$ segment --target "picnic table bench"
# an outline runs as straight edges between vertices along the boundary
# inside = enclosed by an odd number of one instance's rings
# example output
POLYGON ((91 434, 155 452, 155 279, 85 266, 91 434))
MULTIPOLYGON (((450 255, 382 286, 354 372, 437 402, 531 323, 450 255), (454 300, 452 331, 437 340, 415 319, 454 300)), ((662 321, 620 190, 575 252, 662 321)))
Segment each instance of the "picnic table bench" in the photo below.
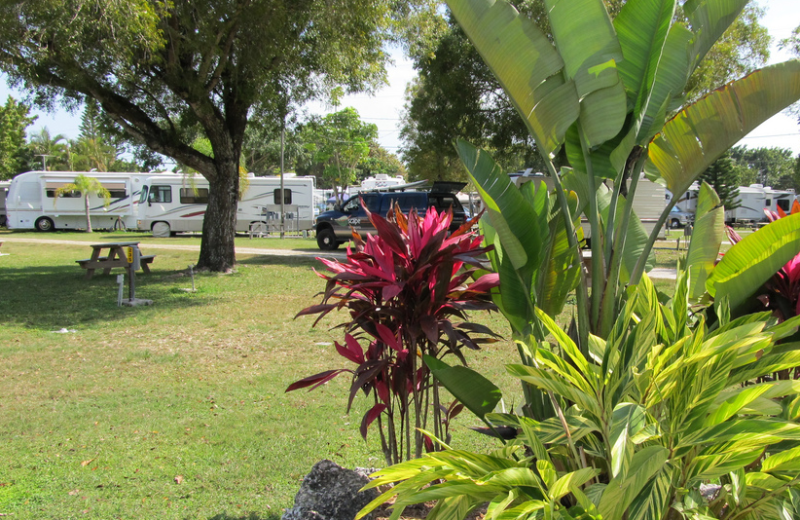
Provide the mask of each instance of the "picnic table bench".
MULTIPOLYGON (((127 270, 132 267, 128 260, 124 249, 129 247, 138 249, 138 242, 120 242, 117 243, 91 244, 93 251, 91 257, 87 259, 76 260, 80 267, 87 270, 86 279, 91 279, 96 269, 103 269, 103 274, 109 274, 113 268, 120 267, 127 270), (109 250, 105 256, 101 256, 104 250, 109 250)), ((150 273, 149 265, 153 262, 155 255, 140 255, 140 266, 144 273, 150 273)))

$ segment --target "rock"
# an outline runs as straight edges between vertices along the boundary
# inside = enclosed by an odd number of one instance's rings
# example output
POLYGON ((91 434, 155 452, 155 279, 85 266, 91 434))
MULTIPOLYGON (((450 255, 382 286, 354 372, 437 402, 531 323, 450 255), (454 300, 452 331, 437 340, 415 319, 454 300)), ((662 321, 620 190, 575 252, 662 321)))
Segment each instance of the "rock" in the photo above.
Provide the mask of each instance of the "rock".
POLYGON ((284 513, 282 520, 354 520, 356 514, 365 506, 379 495, 376 489, 359 492, 361 488, 369 482, 365 470, 361 469, 361 473, 343 468, 330 460, 322 460, 314 465, 311 471, 304 479, 295 499, 295 505, 284 513))

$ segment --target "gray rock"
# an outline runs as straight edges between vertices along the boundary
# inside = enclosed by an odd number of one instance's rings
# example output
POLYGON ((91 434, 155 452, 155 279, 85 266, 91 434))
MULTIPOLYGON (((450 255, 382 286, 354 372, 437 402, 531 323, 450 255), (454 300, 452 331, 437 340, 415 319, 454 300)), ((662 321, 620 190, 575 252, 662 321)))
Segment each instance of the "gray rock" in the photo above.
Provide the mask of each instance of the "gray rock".
POLYGON ((354 520, 355 516, 361 509, 379 495, 376 489, 372 489, 362 492, 358 491, 370 481, 364 473, 360 474, 354 471, 343 468, 330 460, 322 460, 314 465, 311 471, 305 478, 295 498, 295 505, 284 513, 282 520, 354 520))

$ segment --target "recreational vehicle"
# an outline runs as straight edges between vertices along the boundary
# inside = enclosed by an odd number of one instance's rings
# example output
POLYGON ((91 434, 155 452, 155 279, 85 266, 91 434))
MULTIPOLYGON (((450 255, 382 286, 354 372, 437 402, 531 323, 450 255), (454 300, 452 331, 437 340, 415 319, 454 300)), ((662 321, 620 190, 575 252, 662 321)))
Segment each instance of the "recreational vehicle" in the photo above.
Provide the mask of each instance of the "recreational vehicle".
POLYGON ((0 181, 0 226, 6 226, 7 215, 6 214, 6 199, 8 188, 10 185, 10 181, 0 181))
POLYGON ((779 208, 788 214, 791 210, 792 205, 796 199, 796 195, 795 190, 791 189, 783 190, 776 190, 770 187, 764 188, 767 200, 767 204, 766 208, 771 211, 777 212, 779 208))
MULTIPOLYGON (((209 191, 207 179, 200 177, 187 178, 181 175, 152 176, 141 191, 139 229, 152 231, 155 236, 164 236, 180 232, 201 232, 208 200, 209 191)), ((270 231, 280 231, 281 191, 280 177, 262 177, 248 176, 247 181, 248 186, 238 203, 236 231, 247 232, 256 227, 270 231)), ((284 176, 284 191, 283 201, 285 230, 289 232, 313 229, 314 220, 313 205, 314 178, 297 176, 290 174, 284 176)))
POLYGON ((138 203, 142 186, 148 177, 154 174, 123 172, 69 172, 31 171, 19 175, 11 180, 6 199, 7 223, 9 229, 35 229, 41 231, 48 231, 58 229, 82 229, 86 227, 86 212, 84 199, 79 192, 68 192, 56 197, 57 189, 73 183, 78 175, 86 175, 96 179, 111 193, 110 202, 107 206, 103 197, 91 193, 89 197, 90 215, 93 228, 101 229, 124 228, 135 228, 138 215, 138 203))

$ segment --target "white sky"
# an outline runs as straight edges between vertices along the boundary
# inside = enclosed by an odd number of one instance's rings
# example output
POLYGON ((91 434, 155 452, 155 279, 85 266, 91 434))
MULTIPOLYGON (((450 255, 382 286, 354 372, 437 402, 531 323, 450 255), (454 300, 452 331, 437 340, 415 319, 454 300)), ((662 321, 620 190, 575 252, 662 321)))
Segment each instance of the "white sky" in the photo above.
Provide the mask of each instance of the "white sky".
MULTIPOLYGON (((377 125, 379 130, 379 143, 390 152, 397 152, 400 146, 399 125, 406 85, 415 75, 411 62, 397 52, 393 56, 395 63, 388 70, 389 85, 381 89, 374 96, 362 95, 347 96, 343 99, 341 107, 351 106, 357 110, 363 120, 377 125)), ((759 0, 759 4, 768 10, 760 22, 768 29, 773 39, 770 63, 776 63, 792 57, 784 51, 779 51, 777 45, 780 40, 789 36, 794 28, 800 25, 800 0, 759 0)), ((751 147, 777 147, 792 149, 795 155, 800 154, 800 128, 796 119, 784 114, 778 114, 760 126, 739 143, 751 147)), ((52 135, 61 134, 74 139, 79 133, 80 113, 71 114, 62 110, 49 114, 39 111, 33 112, 40 117, 28 130, 35 131, 47 126, 52 135)), ((316 102, 306 107, 311 113, 326 114, 335 109, 316 102)), ((22 97, 19 93, 11 90, 4 84, 0 84, 0 100, 4 103, 7 96, 12 95, 18 99, 22 97)))

